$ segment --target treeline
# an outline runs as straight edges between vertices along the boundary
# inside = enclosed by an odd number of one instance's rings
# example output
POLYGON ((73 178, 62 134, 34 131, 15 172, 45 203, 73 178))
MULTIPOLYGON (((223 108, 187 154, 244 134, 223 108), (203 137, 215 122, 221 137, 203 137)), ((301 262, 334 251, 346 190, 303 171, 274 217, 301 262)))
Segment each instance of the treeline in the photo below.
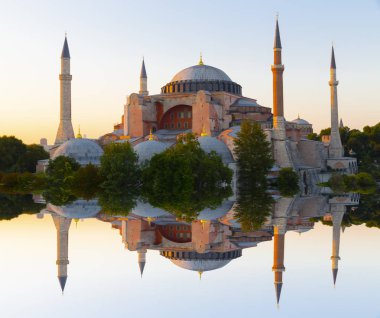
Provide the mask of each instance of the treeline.
POLYGON ((36 165, 38 160, 49 159, 49 153, 45 151, 43 147, 39 145, 34 144, 30 145, 25 145, 22 141, 18 139, 13 136, 2 136, 0 139, 0 173, 15 172, 28 172, 33 173, 36 169, 36 165))
MULTIPOLYGON (((373 126, 365 126, 362 131, 355 129, 351 129, 348 127, 339 128, 342 144, 344 148, 345 156, 355 156, 358 160, 358 164, 360 172, 367 172, 373 175, 376 179, 380 179, 380 123, 373 126)), ((321 141, 323 135, 330 135, 331 128, 321 130, 320 134, 312 133, 307 137, 312 140, 317 140, 321 141)))

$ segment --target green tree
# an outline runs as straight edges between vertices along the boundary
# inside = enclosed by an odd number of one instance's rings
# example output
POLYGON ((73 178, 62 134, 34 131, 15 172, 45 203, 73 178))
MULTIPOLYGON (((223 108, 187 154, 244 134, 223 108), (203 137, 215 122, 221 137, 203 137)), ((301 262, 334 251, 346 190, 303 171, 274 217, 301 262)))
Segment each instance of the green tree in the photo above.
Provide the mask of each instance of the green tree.
POLYGON ((293 196, 299 192, 299 177, 297 173, 291 168, 282 168, 279 173, 279 176, 277 181, 279 190, 281 195, 286 196, 286 197, 293 196))
POLYGON ((112 143, 105 146, 104 153, 101 158, 101 164, 99 172, 104 181, 102 182, 101 186, 105 191, 109 191, 115 193, 123 193, 127 189, 132 190, 140 186, 140 171, 138 163, 138 159, 136 154, 129 143, 112 143))
POLYGON ((249 188, 261 188, 266 189, 267 185, 267 176, 274 163, 270 143, 266 140, 266 136, 259 125, 256 123, 252 124, 248 121, 244 121, 241 126, 241 129, 234 141, 235 147, 235 152, 237 159, 237 164, 239 172, 239 183, 242 187, 249 188))
POLYGON ((50 159, 49 158, 49 153, 45 151, 43 147, 39 145, 33 144, 31 145, 27 145, 25 154, 22 156, 18 162, 18 171, 25 171, 32 172, 32 173, 36 171, 36 167, 38 160, 50 159))
POLYGON ((18 139, 13 136, 2 136, 0 139, 0 171, 9 172, 14 172, 20 170, 18 169, 20 158, 23 158, 26 152, 26 146, 22 142, 22 141, 18 139))
POLYGON ((99 190, 101 184, 103 180, 99 173, 99 169, 94 165, 90 163, 90 164, 81 167, 75 172, 73 176, 73 180, 72 191, 75 196, 88 200, 94 197, 99 190))

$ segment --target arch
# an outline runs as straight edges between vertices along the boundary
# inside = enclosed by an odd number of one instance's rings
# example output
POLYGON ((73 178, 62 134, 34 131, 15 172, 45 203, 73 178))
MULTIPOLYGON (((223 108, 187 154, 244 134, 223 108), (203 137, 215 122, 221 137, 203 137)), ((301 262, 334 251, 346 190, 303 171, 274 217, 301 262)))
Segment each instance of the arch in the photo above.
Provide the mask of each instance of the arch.
POLYGON ((167 112, 163 114, 162 119, 160 120, 159 129, 176 130, 184 130, 192 128, 192 107, 188 105, 176 105, 168 110, 167 112))

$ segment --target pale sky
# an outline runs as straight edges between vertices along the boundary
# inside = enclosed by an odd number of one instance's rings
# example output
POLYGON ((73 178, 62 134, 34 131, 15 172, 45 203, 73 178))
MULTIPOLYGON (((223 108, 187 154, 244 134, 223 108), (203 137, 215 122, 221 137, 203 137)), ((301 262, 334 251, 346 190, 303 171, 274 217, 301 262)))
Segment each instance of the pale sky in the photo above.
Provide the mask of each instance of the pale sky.
POLYGON ((151 1, 102 1, 0 0, 0 135, 14 135, 27 143, 38 142, 41 137, 47 137, 50 144, 54 141, 59 119, 59 86, 60 58, 65 32, 67 32, 71 56, 72 90, 72 119, 75 132, 81 126, 82 133, 93 139, 112 130, 113 124, 120 121, 127 95, 138 91, 141 59, 145 56, 148 79, 148 88, 151 94, 158 94, 160 90, 177 72, 198 62, 200 51, 206 64, 222 69, 236 82, 242 85, 244 95, 258 100, 261 105, 272 107, 272 75, 271 70, 275 15, 278 11, 285 68, 284 81, 285 115, 289 121, 298 115, 313 123, 315 132, 329 126, 329 70, 331 43, 334 42, 336 54, 340 116, 347 126, 360 129, 367 124, 373 125, 380 121, 379 79, 380 75, 380 0, 341 0, 329 1, 295 0, 173 1, 167 0, 151 1))

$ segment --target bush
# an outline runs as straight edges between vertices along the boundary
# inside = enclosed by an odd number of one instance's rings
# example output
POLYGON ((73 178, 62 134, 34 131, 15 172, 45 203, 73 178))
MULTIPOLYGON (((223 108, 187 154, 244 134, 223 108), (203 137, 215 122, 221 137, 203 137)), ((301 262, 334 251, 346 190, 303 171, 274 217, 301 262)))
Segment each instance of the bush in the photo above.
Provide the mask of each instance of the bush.
POLYGON ((291 168, 282 168, 279 173, 279 176, 277 181, 278 183, 278 187, 281 195, 286 196, 293 196, 299 192, 299 177, 297 173, 291 168))

